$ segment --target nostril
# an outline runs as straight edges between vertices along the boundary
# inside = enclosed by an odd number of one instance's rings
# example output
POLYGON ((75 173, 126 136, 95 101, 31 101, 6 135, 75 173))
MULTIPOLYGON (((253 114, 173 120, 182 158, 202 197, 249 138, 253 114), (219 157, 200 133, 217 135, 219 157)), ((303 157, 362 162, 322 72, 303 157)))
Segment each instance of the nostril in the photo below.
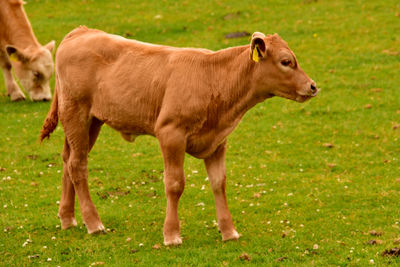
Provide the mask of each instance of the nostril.
POLYGON ((311 86, 310 86, 312 91, 315 91, 317 89, 315 85, 312 83, 311 86))

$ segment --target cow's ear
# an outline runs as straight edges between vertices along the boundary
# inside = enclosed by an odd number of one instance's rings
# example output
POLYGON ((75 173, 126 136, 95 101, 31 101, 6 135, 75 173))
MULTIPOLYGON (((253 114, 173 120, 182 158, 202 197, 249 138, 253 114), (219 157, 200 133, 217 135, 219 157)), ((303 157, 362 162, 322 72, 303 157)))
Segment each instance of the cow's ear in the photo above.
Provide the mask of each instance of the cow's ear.
POLYGON ((250 46, 250 59, 256 62, 259 62, 259 60, 265 58, 267 55, 267 47, 265 41, 265 36, 264 34, 259 32, 254 32, 256 33, 253 33, 250 46))
POLYGON ((10 45, 7 45, 6 48, 7 53, 10 59, 10 60, 14 61, 18 61, 24 63, 29 61, 30 60, 28 56, 25 55, 23 51, 14 46, 10 45))
POLYGON ((55 41, 53 40, 51 41, 45 45, 43 46, 51 52, 53 52, 53 51, 55 47, 55 41))

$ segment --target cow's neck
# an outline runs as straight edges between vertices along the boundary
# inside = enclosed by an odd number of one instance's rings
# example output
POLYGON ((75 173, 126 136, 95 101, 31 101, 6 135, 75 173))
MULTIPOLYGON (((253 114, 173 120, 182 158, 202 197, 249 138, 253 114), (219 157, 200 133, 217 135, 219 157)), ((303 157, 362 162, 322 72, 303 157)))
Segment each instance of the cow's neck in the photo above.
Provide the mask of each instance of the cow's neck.
POLYGON ((213 81, 215 81, 215 94, 220 94, 223 101, 219 111, 220 115, 225 116, 231 121, 237 121, 251 108, 258 103, 263 101, 264 99, 256 96, 254 93, 253 86, 252 75, 255 65, 256 64, 249 59, 249 47, 248 45, 242 46, 230 48, 218 51, 212 55, 215 61, 211 65, 211 73, 213 73, 213 81))
POLYGON ((14 45, 19 48, 24 49, 28 47, 34 47, 32 48, 40 47, 39 43, 35 37, 31 26, 21 4, 9 4, 4 7, 2 7, 0 11, 2 13, 1 17, 6 20, 1 22, 5 24, 5 30, 2 34, 3 41, 7 44, 14 45))

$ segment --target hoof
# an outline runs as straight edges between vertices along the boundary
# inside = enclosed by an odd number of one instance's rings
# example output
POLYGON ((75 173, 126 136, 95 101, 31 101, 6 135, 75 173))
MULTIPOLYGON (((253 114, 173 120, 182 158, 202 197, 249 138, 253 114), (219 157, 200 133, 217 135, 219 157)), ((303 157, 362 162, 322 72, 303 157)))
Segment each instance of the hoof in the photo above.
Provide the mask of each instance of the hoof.
POLYGON ((178 235, 177 237, 171 238, 164 238, 164 245, 167 246, 176 246, 182 244, 182 240, 178 235))
POLYGON ((223 234, 222 239, 224 241, 234 240, 238 240, 240 237, 240 236, 236 230, 233 230, 232 232, 225 234, 223 234))
POLYGON ((103 224, 100 223, 98 226, 94 227, 89 229, 89 227, 86 229, 88 229, 88 233, 91 234, 98 234, 105 233, 105 229, 103 225, 103 224))
POLYGON ((64 230, 72 227, 76 227, 77 226, 77 222, 75 218, 73 217, 71 218, 67 218, 61 219, 60 217, 61 225, 62 229, 64 230))

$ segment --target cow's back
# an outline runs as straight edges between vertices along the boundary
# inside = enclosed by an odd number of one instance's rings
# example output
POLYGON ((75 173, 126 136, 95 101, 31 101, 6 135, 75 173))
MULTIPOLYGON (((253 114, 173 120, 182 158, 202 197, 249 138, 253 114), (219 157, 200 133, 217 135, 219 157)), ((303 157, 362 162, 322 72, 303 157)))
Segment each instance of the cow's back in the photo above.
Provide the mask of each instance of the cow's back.
POLYGON ((131 134, 149 134, 154 135, 154 125, 160 111, 162 102, 170 72, 168 68, 169 54, 168 47, 152 45, 138 42, 84 27, 79 27, 67 35, 59 47, 56 57, 56 69, 60 86, 60 96, 67 101, 79 102, 83 105, 90 105, 91 114, 119 131, 131 134))

